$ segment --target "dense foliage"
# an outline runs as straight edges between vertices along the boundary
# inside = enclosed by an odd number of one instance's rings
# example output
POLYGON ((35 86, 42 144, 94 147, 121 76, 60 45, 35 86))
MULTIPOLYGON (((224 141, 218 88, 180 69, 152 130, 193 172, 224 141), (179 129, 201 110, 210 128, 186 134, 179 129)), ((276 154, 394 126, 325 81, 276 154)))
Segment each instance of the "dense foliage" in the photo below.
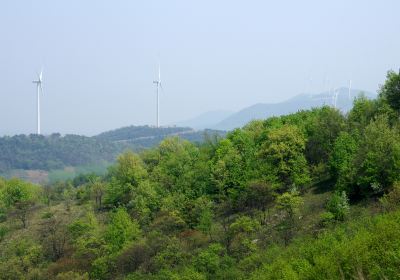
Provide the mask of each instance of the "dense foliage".
POLYGON ((113 143, 99 140, 89 137, 74 135, 61 136, 60 134, 53 134, 49 136, 35 135, 18 135, 11 137, 0 137, 0 173, 12 169, 38 169, 45 170, 58 169, 67 166, 75 166, 88 164, 101 161, 112 161, 121 150, 119 146, 113 143))
POLYGON ((205 138, 214 135, 224 135, 224 132, 211 130, 199 131, 194 131, 189 128, 170 127, 162 128, 158 128, 146 126, 132 126, 103 133, 97 136, 89 137, 74 135, 68 135, 62 136, 56 133, 49 136, 37 135, 17 135, 12 137, 6 136, 0 138, 0 173, 6 173, 13 169, 34 170, 50 170, 61 169, 65 167, 73 167, 97 164, 105 165, 114 162, 118 154, 127 149, 138 151, 144 148, 154 147, 158 144, 165 138, 172 135, 178 135, 193 142, 204 142, 205 138))
POLYGON ((203 144, 194 144, 177 137, 164 139, 157 147, 137 153, 128 151, 121 154, 105 176, 83 175, 71 180, 44 186, 37 186, 16 179, 0 180, 0 279, 210 279, 400 279, 400 148, 399 113, 396 106, 400 91, 391 72, 378 100, 358 98, 352 111, 344 115, 334 108, 325 107, 252 122, 240 129, 229 132, 225 138, 210 138, 203 144))

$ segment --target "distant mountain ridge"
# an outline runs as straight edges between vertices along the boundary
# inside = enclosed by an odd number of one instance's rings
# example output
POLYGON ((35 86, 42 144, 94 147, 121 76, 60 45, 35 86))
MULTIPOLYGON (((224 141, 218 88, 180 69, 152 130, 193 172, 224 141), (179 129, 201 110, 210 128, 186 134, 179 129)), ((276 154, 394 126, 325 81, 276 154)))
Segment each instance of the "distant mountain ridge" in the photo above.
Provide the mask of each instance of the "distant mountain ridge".
MULTIPOLYGON (((212 126, 213 129, 230 130, 244 126, 246 124, 252 120, 257 119, 265 119, 269 117, 294 113, 300 110, 305 110, 326 105, 333 105, 334 101, 333 95, 327 91, 319 94, 300 94, 283 102, 270 104, 259 103, 243 109, 238 112, 233 114, 212 126)), ((362 93, 368 98, 376 98, 377 95, 372 93, 356 89, 352 89, 349 97, 349 89, 345 87, 337 88, 337 94, 336 107, 343 112, 349 111, 352 107, 353 101, 355 97, 362 93)))
POLYGON ((234 113, 233 111, 219 110, 215 110, 213 111, 209 111, 187 120, 176 123, 177 126, 190 127, 194 128, 195 129, 202 129, 211 128, 217 123, 223 120, 228 117, 234 113))
POLYGON ((174 134, 186 132, 193 131, 193 129, 189 127, 177 127, 173 126, 169 127, 157 127, 145 125, 146 126, 135 126, 130 126, 124 127, 104 132, 97 135, 93 137, 104 140, 113 141, 119 141, 130 140, 134 139, 151 137, 160 136, 166 136, 174 134))
POLYGON ((93 138, 114 142, 135 150, 139 150, 155 146, 160 142, 167 137, 179 136, 181 138, 193 142, 202 142, 207 135, 214 135, 225 136, 225 131, 209 129, 196 130, 190 127, 179 127, 175 126, 157 127, 145 125, 147 126, 132 126, 124 127, 101 133, 93 138))

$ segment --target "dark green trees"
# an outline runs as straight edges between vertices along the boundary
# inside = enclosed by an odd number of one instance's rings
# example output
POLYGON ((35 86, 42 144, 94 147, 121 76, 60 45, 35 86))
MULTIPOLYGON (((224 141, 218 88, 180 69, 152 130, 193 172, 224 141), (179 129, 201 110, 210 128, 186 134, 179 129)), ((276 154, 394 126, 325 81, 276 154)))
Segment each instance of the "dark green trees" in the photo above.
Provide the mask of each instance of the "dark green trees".
POLYGON ((393 71, 389 71, 387 74, 387 79, 385 83, 381 88, 381 92, 380 93, 382 98, 386 100, 387 100, 388 103, 396 112, 400 113, 400 73, 396 73, 393 71))

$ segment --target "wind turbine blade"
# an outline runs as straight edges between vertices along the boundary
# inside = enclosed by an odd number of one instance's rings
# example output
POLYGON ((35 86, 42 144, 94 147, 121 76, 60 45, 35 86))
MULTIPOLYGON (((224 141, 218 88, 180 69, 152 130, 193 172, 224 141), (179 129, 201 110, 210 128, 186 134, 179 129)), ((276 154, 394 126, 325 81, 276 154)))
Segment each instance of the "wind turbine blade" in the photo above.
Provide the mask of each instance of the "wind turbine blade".
POLYGON ((41 94, 43 94, 43 89, 41 81, 39 84, 41 94))
POLYGON ((164 92, 164 90, 162 86, 162 83, 160 81, 159 85, 162 91, 164 92))

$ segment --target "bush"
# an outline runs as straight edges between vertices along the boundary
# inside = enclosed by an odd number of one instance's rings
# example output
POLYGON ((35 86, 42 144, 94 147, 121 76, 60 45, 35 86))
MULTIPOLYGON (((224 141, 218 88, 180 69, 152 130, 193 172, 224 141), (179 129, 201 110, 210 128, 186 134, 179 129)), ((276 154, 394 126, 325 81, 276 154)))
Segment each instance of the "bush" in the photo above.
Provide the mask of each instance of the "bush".
POLYGON ((323 212, 320 216, 320 223, 319 221, 320 226, 325 227, 326 227, 331 224, 335 221, 335 215, 333 213, 329 212, 323 212))
POLYGON ((341 191, 343 192, 336 192, 328 202, 326 206, 327 210, 333 215, 335 220, 338 220, 343 221, 348 214, 350 209, 349 200, 347 196, 345 191, 341 191))
POLYGON ((390 211, 396 209, 400 204, 400 182, 396 182, 394 185, 392 190, 388 193, 383 196, 380 200, 382 206, 385 211, 390 211))
POLYGON ((0 242, 4 240, 5 237, 9 230, 6 226, 0 225, 0 242))

